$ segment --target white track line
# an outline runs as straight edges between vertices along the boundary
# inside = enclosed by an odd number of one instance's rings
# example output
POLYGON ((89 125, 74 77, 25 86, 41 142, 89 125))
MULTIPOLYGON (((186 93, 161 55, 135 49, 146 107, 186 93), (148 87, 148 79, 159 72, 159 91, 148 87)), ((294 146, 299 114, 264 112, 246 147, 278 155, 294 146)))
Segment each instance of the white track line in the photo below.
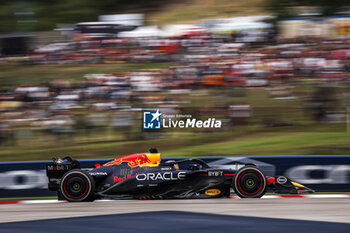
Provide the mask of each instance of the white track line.
MULTIPOLYGON (((290 198, 325 198, 323 199, 330 198, 350 198, 350 194, 309 194, 307 195, 266 195, 261 198, 266 199, 271 199, 290 198)), ((0 204, 41 204, 60 203, 66 203, 66 201, 50 200, 25 200, 21 201, 0 201, 0 204)), ((104 199, 102 200, 97 200, 94 202, 100 202, 119 201, 117 200, 104 199)), ((231 199, 239 199, 239 197, 237 196, 230 196, 231 199)))
POLYGON ((350 196, 350 194, 318 194, 320 195, 315 194, 311 194, 309 195, 303 195, 307 198, 349 198, 350 196))
POLYGON ((50 200, 23 200, 25 201, 21 201, 18 203, 33 204, 39 204, 54 203, 63 203, 66 201, 50 200))

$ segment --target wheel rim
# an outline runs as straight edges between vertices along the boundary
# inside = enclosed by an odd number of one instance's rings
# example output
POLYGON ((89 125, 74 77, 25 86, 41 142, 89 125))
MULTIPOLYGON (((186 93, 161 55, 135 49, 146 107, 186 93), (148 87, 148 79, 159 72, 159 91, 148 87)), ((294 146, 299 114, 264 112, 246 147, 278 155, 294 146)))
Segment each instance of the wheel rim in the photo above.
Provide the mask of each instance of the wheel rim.
POLYGON ((261 174, 253 170, 248 170, 243 172, 240 174, 237 180, 238 187, 241 192, 247 195, 254 195, 258 193, 262 190, 263 184, 263 180, 261 174))
POLYGON ((80 183, 76 182, 73 184, 73 190, 77 191, 80 190, 81 186, 80 183))
POLYGON ((246 180, 245 184, 246 182, 246 186, 250 187, 250 188, 254 186, 255 182, 254 183, 254 179, 249 178, 247 179, 246 180))
POLYGON ((69 175, 64 181, 63 188, 64 186, 64 192, 69 198, 78 199, 84 197, 88 192, 89 184, 87 180, 83 175, 77 174, 71 174, 73 175, 69 175))

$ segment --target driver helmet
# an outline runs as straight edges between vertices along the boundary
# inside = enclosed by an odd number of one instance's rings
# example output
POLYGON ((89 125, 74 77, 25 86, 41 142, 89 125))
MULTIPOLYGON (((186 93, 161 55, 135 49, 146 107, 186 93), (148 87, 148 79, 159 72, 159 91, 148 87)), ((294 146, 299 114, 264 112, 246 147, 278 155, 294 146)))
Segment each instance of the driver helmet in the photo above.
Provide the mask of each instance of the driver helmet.
POLYGON ((166 160, 166 164, 172 164, 172 165, 175 170, 179 170, 179 164, 174 160, 168 160, 167 162, 166 160))

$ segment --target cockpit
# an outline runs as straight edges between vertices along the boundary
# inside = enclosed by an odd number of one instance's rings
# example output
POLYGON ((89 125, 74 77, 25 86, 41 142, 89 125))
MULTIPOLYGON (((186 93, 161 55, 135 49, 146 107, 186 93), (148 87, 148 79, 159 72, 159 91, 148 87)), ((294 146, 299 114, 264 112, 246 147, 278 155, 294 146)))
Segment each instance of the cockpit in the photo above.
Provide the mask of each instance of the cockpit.
POLYGON ((175 170, 198 170, 205 169, 209 168, 209 165, 202 160, 201 159, 191 158, 192 159, 178 160, 169 160, 162 164, 160 165, 165 166, 171 167, 175 170))
POLYGON ((152 148, 149 153, 142 153, 132 154, 120 157, 113 160, 104 164, 103 166, 113 166, 118 165, 122 168, 127 168, 136 169, 140 168, 147 169, 161 167, 162 170, 198 170, 205 169, 209 168, 208 164, 204 162, 204 161, 200 159, 194 158, 179 160, 168 160, 164 162, 161 162, 161 156, 156 148, 152 148))

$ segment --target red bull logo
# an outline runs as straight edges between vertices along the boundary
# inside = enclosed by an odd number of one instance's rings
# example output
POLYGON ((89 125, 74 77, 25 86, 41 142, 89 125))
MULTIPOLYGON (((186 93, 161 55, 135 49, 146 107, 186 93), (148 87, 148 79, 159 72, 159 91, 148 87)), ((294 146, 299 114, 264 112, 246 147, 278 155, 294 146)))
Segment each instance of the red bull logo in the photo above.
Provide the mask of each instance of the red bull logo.
POLYGON ((121 177, 115 176, 114 177, 113 181, 114 179, 114 183, 116 183, 127 179, 132 177, 132 175, 130 174, 126 175, 121 177))
POLYGON ((145 153, 139 153, 137 154, 133 154, 121 157, 111 161, 103 165, 104 166, 120 165, 125 162, 126 163, 131 167, 134 168, 134 167, 153 166, 158 166, 160 161, 160 154, 154 153, 147 154, 145 153))

